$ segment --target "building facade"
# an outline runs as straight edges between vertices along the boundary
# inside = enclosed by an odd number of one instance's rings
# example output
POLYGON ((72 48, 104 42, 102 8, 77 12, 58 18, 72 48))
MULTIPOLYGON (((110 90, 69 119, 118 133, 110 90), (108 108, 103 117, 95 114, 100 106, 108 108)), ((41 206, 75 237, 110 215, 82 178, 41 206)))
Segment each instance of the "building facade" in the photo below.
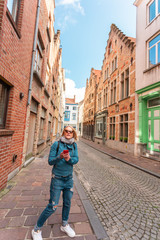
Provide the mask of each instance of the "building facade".
POLYGON ((87 81, 84 102, 84 110, 83 137, 93 140, 98 143, 104 144, 112 148, 133 153, 134 152, 135 130, 135 45, 135 39, 127 36, 123 32, 119 30, 115 24, 112 24, 108 39, 101 72, 92 69, 90 79, 87 81), (97 75, 97 79, 95 79, 96 73, 97 75))
POLYGON ((82 136, 83 134, 83 119, 84 105, 84 100, 83 100, 79 102, 78 105, 78 116, 77 125, 78 127, 77 128, 78 136, 82 136))
POLYGON ((64 127, 68 126, 69 125, 76 129, 75 130, 79 129, 77 128, 78 112, 78 103, 75 102, 75 96, 74 94, 74 98, 66 98, 65 101, 65 108, 64 123, 64 127))
POLYGON ((89 139, 93 141, 94 139, 95 120, 95 116, 96 106, 96 87, 99 81, 101 74, 101 70, 96 70, 92 68, 91 70, 90 77, 90 78, 86 80, 86 84, 84 100, 84 107, 83 126, 83 137, 89 139))
POLYGON ((57 100, 57 92, 61 53, 60 42, 60 31, 54 32, 54 14, 55 2, 52 0, 33 1, 21 0, 10 1, 2 0, 0 3, 0 53, 1 57, 0 62, 0 154, 1 167, 0 176, 0 189, 2 189, 6 184, 15 174, 19 172, 22 167, 26 165, 29 160, 51 143, 56 135, 57 127, 53 132, 56 120, 56 111, 59 112, 59 106, 57 100))
POLYGON ((136 136, 135 153, 137 155, 143 155, 156 157, 160 158, 160 1, 154 0, 150 1, 146 0, 137 0, 133 3, 137 8, 137 22, 136 26, 137 30, 136 59, 136 123, 135 132, 136 136))

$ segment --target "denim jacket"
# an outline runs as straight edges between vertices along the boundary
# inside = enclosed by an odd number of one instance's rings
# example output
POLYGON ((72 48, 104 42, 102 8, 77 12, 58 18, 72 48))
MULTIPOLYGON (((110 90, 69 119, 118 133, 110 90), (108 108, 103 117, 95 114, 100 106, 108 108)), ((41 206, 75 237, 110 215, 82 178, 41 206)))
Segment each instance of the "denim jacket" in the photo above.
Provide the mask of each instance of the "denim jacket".
POLYGON ((67 144, 60 141, 59 142, 59 148, 57 153, 58 143, 58 141, 57 141, 53 143, 51 147, 49 156, 48 161, 49 165, 53 165, 52 172, 54 175, 59 176, 67 176, 72 174, 73 172, 73 165, 77 163, 79 161, 77 145, 75 142, 73 147, 73 144, 67 144), (64 157, 62 160, 60 157, 60 153, 64 151, 62 150, 69 150, 70 157, 69 161, 65 161, 64 157))

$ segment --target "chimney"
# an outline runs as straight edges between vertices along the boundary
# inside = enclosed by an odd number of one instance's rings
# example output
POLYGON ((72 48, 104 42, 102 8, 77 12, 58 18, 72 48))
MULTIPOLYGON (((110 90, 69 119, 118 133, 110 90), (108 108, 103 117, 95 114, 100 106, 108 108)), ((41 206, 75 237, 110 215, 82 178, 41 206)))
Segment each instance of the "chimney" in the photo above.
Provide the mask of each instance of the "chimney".
POLYGON ((75 102, 75 94, 74 96, 74 104, 75 102))

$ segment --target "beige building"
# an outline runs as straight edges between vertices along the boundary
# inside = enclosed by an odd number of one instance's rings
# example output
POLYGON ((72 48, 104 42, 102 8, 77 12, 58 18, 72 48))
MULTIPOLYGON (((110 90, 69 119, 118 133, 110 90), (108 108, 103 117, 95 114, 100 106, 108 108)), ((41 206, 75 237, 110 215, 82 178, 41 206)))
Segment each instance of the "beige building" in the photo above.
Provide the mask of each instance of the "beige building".
POLYGON ((149 1, 147 0, 137 0, 133 3, 137 8, 137 30, 136 57, 136 114, 135 137, 135 155, 143 155, 155 157, 160 157, 160 1, 156 0, 149 1))
POLYGON ((94 140, 94 136, 95 120, 96 102, 96 87, 99 81, 101 74, 101 70, 95 70, 93 67, 91 70, 90 77, 86 82, 86 86, 84 100, 84 107, 83 126, 83 137, 92 140, 94 140))

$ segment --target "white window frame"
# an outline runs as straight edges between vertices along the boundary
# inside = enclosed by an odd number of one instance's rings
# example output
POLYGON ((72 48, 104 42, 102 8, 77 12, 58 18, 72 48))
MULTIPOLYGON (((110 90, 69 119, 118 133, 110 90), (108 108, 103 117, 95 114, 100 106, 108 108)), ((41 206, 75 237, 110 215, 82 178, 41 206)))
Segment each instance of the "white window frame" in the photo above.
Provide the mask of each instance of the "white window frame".
POLYGON ((160 31, 157 35, 152 38, 153 39, 148 40, 147 47, 148 45, 147 54, 147 67, 149 68, 153 66, 150 66, 149 61, 150 60, 149 57, 149 52, 152 47, 153 49, 153 46, 156 46, 156 61, 155 65, 158 64, 158 43, 160 43, 160 40, 155 43, 155 44, 150 47, 149 48, 149 43, 159 35, 160 35, 160 31))

